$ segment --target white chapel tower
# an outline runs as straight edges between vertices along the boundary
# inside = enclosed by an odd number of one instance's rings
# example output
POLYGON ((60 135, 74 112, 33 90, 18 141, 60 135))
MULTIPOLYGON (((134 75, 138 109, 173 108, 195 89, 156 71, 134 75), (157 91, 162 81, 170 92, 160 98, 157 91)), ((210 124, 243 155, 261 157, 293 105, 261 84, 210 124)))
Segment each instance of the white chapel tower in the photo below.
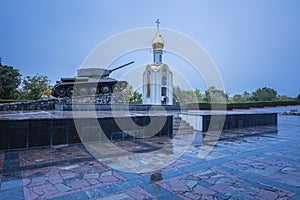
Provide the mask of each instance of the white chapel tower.
POLYGON ((167 64, 162 64, 162 58, 164 45, 164 41, 160 33, 159 26, 159 18, 156 22, 157 24, 157 28, 156 33, 152 41, 153 55, 153 63, 146 66, 145 72, 143 74, 143 104, 162 105, 173 105, 173 93, 172 89, 173 81, 173 75, 169 68, 167 64))

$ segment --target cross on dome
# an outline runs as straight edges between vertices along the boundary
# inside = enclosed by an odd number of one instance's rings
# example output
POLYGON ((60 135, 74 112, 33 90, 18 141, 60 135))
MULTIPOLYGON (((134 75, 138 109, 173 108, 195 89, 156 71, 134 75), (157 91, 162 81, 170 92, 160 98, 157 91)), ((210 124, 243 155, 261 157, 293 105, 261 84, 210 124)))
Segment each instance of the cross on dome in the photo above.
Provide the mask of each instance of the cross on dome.
POLYGON ((159 29, 159 24, 161 23, 158 18, 155 23, 157 24, 157 29, 159 29))

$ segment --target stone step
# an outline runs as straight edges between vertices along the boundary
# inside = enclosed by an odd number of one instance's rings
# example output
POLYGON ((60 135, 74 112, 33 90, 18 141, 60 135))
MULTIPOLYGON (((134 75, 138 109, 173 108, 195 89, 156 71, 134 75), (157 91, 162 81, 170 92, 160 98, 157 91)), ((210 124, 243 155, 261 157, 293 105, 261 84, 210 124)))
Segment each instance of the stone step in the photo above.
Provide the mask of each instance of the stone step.
POLYGON ((178 130, 178 129, 182 130, 187 129, 189 130, 193 130, 193 128, 189 126, 181 126, 179 127, 173 127, 173 130, 178 130))
POLYGON ((192 126, 188 125, 190 124, 188 123, 180 118, 181 117, 174 117, 173 120, 173 132, 176 133, 190 133, 194 131, 192 126))

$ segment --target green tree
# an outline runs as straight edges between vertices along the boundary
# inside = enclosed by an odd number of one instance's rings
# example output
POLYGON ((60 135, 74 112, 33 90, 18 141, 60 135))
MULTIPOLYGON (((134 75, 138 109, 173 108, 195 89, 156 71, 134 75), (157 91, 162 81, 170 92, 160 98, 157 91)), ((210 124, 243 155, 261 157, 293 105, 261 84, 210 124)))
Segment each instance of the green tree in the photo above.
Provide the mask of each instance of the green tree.
POLYGON ((138 92, 135 90, 134 92, 133 87, 134 86, 129 85, 129 87, 128 85, 124 91, 126 96, 126 101, 130 103, 131 104, 142 104, 142 94, 138 92))
POLYGON ((253 92, 252 96, 254 101, 273 101, 277 99, 277 91, 274 90, 274 89, 266 87, 265 87, 257 89, 255 92, 253 92))
POLYGON ((49 88, 50 88, 50 81, 47 76, 39 75, 38 73, 32 77, 30 76, 26 76, 22 83, 23 85, 21 93, 23 98, 26 99, 35 100, 41 98, 43 91, 44 91, 49 88))
POLYGON ((232 101, 236 103, 242 103, 246 102, 251 101, 251 97, 249 93, 245 91, 244 92, 243 94, 237 94, 233 96, 232 101))
POLYGON ((251 97, 250 93, 247 92, 247 91, 243 91, 245 92, 242 94, 243 99, 247 102, 247 101, 251 101, 251 97))
POLYGON ((213 86, 210 86, 205 92, 205 96, 204 100, 207 102, 222 103, 226 103, 224 102, 228 101, 228 93, 225 93, 224 91, 217 89, 213 86))
POLYGON ((281 101, 290 101, 295 100, 295 99, 286 95, 278 95, 277 99, 281 101))
POLYGON ((177 104, 181 103, 182 97, 182 92, 180 87, 178 86, 174 86, 173 89, 173 104, 177 104))
POLYGON ((300 92, 297 97, 297 100, 300 101, 300 92))
POLYGON ((232 101, 238 103, 242 102, 246 102, 246 100, 242 95, 238 94, 236 94, 235 96, 234 94, 232 101))
POLYGON ((198 101, 199 102, 203 102, 204 100, 204 95, 200 93, 200 90, 198 89, 197 88, 194 92, 198 101))
POLYGON ((201 91, 197 89, 195 91, 191 90, 182 90, 179 86, 175 86, 174 88, 173 86, 173 103, 176 104, 183 104, 195 102, 199 102, 200 99, 203 99, 203 95, 199 92, 201 91))
POLYGON ((130 101, 128 101, 132 104, 142 104, 142 94, 138 92, 135 90, 130 98, 130 101))
POLYGON ((6 65, 2 65, 1 60, 0 58, 0 99, 13 99, 17 97, 17 93, 18 93, 17 89, 19 86, 21 82, 21 74, 20 74, 18 69, 14 69, 14 67, 6 65))

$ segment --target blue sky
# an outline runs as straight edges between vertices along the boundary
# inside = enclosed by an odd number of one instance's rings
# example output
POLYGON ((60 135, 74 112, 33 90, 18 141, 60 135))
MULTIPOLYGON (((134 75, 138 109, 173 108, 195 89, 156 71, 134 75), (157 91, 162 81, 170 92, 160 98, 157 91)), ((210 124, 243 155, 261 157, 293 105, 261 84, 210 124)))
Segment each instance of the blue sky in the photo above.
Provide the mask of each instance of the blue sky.
MULTIPOLYGON (((223 79, 226 91, 231 95, 247 91, 251 92, 260 87, 266 86, 276 89, 279 93, 294 97, 300 92, 300 9, 300 1, 294 0, 283 1, 275 0, 256 1, 252 0, 240 1, 236 0, 220 1, 162 1, 158 0, 146 1, 131 0, 126 1, 60 0, 28 0, 24 1, 10 0, 0 0, 0 55, 2 63, 11 65, 19 69, 24 76, 38 73, 49 76, 53 84, 61 77, 73 77, 85 58, 94 47, 109 37, 123 31, 131 29, 155 26, 155 20, 160 17, 161 27, 176 30, 185 34, 192 38, 205 48, 217 66, 223 79)), ((203 93, 206 88, 193 81, 193 86, 199 88, 203 93)), ((149 63, 153 56, 149 55, 149 63)))

